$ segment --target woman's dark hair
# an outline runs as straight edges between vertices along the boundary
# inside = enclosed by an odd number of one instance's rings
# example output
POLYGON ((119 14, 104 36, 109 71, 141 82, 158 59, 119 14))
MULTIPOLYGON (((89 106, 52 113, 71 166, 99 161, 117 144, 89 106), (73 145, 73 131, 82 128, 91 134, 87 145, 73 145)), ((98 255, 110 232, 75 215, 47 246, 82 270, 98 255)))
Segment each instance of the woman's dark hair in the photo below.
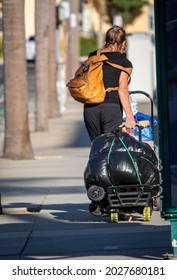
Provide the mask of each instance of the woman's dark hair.
POLYGON ((111 46, 109 45, 117 44, 118 49, 119 48, 121 47, 123 42, 125 41, 126 43, 126 33, 124 29, 120 27, 115 25, 116 26, 114 26, 107 31, 105 37, 105 44, 104 46, 105 48, 111 46))

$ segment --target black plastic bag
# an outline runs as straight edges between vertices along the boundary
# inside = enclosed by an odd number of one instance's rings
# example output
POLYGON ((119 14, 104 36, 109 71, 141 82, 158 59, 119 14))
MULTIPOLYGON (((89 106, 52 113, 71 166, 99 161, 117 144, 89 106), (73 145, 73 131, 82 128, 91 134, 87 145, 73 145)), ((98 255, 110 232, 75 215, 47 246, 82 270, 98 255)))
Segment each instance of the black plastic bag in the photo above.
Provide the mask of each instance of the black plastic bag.
POLYGON ((114 185, 129 185, 138 184, 143 185, 143 184, 151 186, 159 184, 159 178, 158 161, 155 153, 149 145, 145 143, 139 141, 133 137, 126 133, 118 132, 120 133, 113 133, 105 134, 96 138, 92 143, 88 162, 84 173, 84 177, 85 185, 87 189, 92 185, 100 186, 105 189, 109 186, 114 185))

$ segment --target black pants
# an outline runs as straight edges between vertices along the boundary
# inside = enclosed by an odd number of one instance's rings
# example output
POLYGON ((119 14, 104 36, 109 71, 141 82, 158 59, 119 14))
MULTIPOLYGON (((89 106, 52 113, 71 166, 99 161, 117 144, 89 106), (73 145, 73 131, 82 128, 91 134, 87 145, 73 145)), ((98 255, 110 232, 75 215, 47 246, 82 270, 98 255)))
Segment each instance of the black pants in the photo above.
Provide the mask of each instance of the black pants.
POLYGON ((85 126, 89 135, 91 141, 93 141, 96 137, 101 135, 102 134, 108 133, 112 131, 117 130, 122 123, 122 112, 120 107, 119 104, 105 103, 104 104, 94 105, 88 105, 84 106, 84 118, 85 126))

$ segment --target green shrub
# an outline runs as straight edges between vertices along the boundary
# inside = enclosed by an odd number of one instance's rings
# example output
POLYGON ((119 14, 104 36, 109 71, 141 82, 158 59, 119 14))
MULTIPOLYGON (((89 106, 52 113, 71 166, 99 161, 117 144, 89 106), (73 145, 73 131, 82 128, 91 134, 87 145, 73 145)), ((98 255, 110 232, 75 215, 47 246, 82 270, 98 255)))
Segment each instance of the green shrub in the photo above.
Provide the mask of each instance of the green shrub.
POLYGON ((88 56, 88 54, 92 51, 96 50, 97 48, 97 41, 96 37, 88 37, 90 38, 84 37, 80 37, 80 56, 88 56))

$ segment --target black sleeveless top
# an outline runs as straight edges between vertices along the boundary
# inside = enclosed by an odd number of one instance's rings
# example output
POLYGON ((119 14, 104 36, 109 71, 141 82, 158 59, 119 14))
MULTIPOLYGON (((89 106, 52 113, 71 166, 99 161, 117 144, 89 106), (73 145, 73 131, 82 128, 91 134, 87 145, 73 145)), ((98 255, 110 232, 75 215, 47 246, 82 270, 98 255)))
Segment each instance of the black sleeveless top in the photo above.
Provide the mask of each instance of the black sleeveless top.
MULTIPOLYGON (((117 69, 106 63, 104 63, 103 66, 103 78, 105 89, 111 87, 117 87, 119 82, 119 78, 120 76, 121 70, 117 69)), ((107 52, 103 53, 108 57, 109 62, 116 64, 118 64, 126 68, 130 68, 133 67, 131 62, 126 58, 126 55, 119 52, 107 52)), ((119 105, 119 99, 117 90, 115 91, 107 92, 104 100, 103 103, 118 103, 119 105)), ((89 57, 96 54, 97 51, 94 51, 89 54, 89 57)))

